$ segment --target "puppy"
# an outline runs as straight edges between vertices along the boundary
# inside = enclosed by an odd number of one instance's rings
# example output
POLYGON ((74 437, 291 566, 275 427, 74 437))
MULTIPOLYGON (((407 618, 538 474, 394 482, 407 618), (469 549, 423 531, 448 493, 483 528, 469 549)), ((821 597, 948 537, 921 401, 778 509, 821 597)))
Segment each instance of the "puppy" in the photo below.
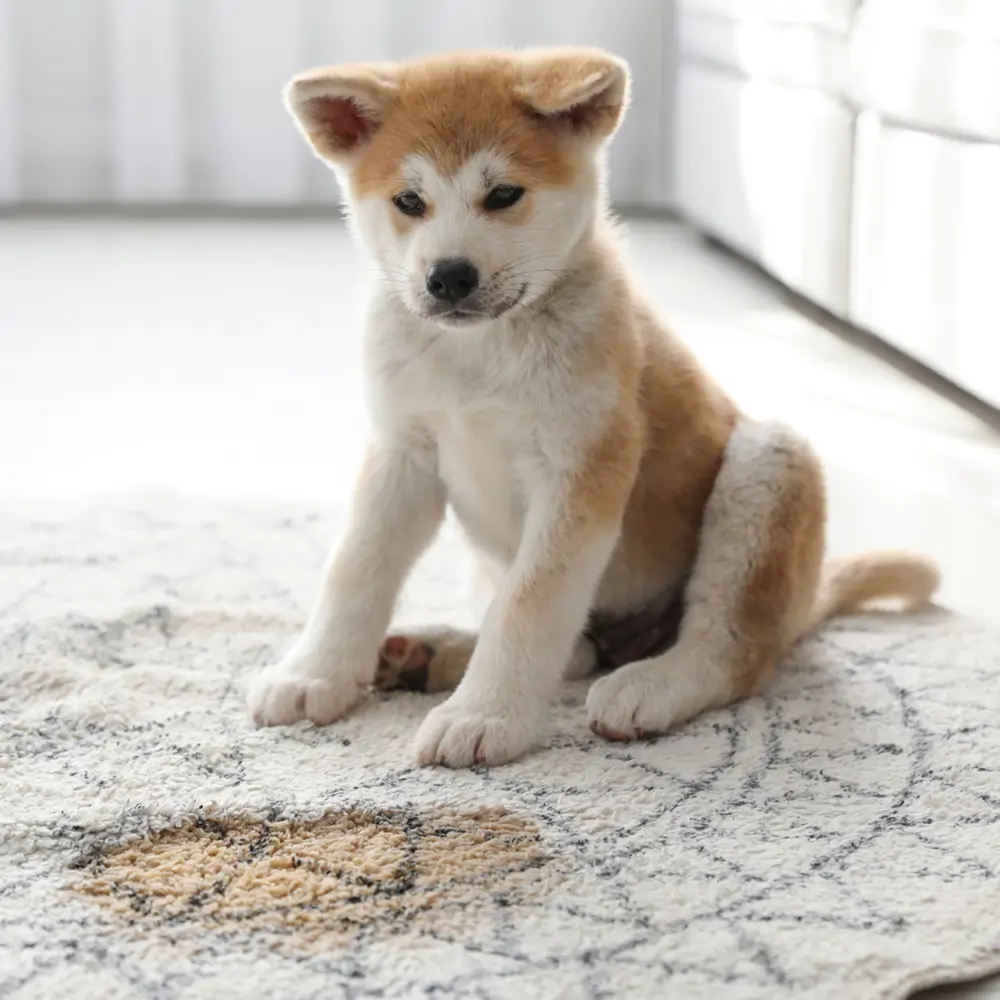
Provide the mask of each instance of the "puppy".
POLYGON ((248 707, 259 725, 336 721, 358 703, 373 684, 456 691, 426 717, 415 739, 418 762, 456 767, 507 762, 544 742, 552 697, 565 675, 580 676, 601 665, 618 668, 593 684, 586 703, 589 726, 608 740, 628 740, 663 731, 755 691, 794 641, 824 618, 884 595, 924 603, 937 587, 938 570, 922 557, 877 553, 824 565, 825 496, 820 463, 792 429, 745 418, 648 306, 623 265, 604 201, 603 153, 628 104, 627 64, 597 49, 554 49, 515 54, 459 54, 401 63, 360 64, 309 71, 288 84, 286 104, 315 152, 337 172, 346 193, 353 231, 379 270, 365 324, 364 365, 373 429, 343 540, 326 565, 319 601, 301 637, 281 663, 262 672, 251 688, 248 707), (444 629, 386 637, 397 596, 414 562, 434 537, 449 504, 496 588, 477 635, 444 629))

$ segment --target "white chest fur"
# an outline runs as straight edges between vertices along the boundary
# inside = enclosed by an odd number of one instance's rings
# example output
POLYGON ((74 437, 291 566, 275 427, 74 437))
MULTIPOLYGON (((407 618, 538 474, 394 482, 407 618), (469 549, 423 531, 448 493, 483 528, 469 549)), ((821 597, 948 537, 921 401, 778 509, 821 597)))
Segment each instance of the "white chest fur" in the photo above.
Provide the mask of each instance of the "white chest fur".
POLYGON ((516 459, 521 443, 516 440, 518 428, 506 427, 499 414, 487 412, 431 415, 431 423, 436 435, 439 473, 447 489, 449 502, 471 542, 498 563, 507 567, 513 561, 522 534, 527 498, 525 485, 516 473, 516 459))
POLYGON ((599 435, 616 400, 617 384, 600 378, 587 385, 573 371, 575 356, 583 346, 551 331, 526 331, 502 320, 484 328, 443 332, 420 323, 390 301, 376 301, 370 314, 366 355, 370 403, 377 433, 406 439, 408 447, 426 446, 447 489, 448 499, 471 542, 502 565, 510 565, 520 544, 526 513, 532 494, 559 473, 577 468, 582 451, 599 435))

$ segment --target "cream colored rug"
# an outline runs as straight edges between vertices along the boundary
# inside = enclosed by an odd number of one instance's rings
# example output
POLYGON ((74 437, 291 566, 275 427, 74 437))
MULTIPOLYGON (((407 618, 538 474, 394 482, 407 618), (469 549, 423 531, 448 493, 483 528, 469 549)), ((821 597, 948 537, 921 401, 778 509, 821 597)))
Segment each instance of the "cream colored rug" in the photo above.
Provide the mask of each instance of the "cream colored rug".
MULTIPOLYGON (((703 718, 667 737, 626 747, 600 742, 584 726, 585 683, 566 688, 549 750, 499 770, 456 773, 412 767, 409 741, 432 699, 411 693, 374 700, 342 725, 255 731, 244 714, 245 683, 289 643, 308 605, 334 521, 315 512, 148 497, 69 510, 6 511, 0 518, 0 929, 0 996, 14 998, 457 997, 500 998, 650 997, 875 1000, 1000 968, 1000 636, 977 624, 936 613, 905 621, 870 617, 842 621, 801 646, 764 696, 703 718)), ((462 621, 464 570, 450 534, 426 560, 406 599, 405 618, 462 621)))

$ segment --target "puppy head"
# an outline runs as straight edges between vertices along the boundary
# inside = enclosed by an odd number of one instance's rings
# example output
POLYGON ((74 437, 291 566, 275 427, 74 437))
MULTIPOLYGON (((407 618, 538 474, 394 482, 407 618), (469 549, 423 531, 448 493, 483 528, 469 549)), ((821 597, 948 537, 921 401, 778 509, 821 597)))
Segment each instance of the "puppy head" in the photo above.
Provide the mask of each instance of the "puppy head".
POLYGON ((550 49, 517 54, 474 54, 442 56, 405 63, 359 64, 310 71, 293 79, 286 89, 286 103, 314 151, 336 171, 346 191, 354 228, 379 266, 385 284, 415 314, 450 329, 488 322, 538 299, 559 276, 573 250, 603 205, 602 150, 620 121, 627 101, 628 71, 625 62, 596 49, 550 49))

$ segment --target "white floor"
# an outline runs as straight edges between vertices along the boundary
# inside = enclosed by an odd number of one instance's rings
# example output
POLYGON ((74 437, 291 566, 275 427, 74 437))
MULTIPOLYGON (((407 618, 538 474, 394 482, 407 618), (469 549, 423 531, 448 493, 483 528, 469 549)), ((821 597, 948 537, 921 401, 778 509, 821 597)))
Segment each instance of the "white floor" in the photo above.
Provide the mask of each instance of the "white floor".
MULTIPOLYGON (((0 218, 0 497, 43 498, 165 487, 201 494, 331 500, 345 497, 362 442, 364 421, 355 366, 358 322, 367 270, 339 224, 326 221, 111 221, 0 218)), ((878 545, 906 546, 932 553, 945 567, 943 604, 1000 621, 1000 439, 973 418, 794 312, 766 282, 672 224, 633 223, 632 254, 650 295, 750 414, 783 417, 809 434, 826 459, 831 493, 831 549, 838 552, 878 545)), ((971 998, 997 995, 995 984, 939 994, 971 998)))
MULTIPOLYGON (((260 495, 331 500, 345 496, 363 437, 363 414, 354 358, 367 268, 339 223, 330 220, 178 221, 0 218, 0 495, 35 498, 163 487, 214 495, 260 495)), ((1000 621, 1000 439, 975 419, 791 310, 769 284, 671 223, 631 223, 630 251, 651 295, 673 324, 750 414, 783 418, 808 433, 826 459, 831 493, 831 550, 838 552, 874 546, 909 546, 933 554, 945 567, 943 604, 1000 621)))

